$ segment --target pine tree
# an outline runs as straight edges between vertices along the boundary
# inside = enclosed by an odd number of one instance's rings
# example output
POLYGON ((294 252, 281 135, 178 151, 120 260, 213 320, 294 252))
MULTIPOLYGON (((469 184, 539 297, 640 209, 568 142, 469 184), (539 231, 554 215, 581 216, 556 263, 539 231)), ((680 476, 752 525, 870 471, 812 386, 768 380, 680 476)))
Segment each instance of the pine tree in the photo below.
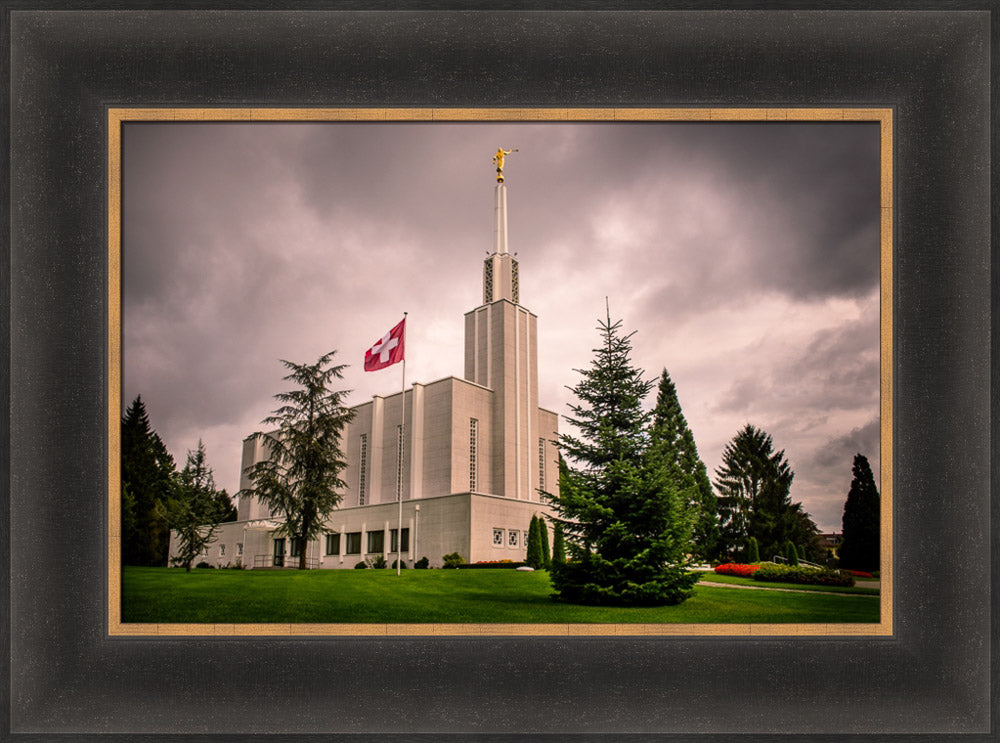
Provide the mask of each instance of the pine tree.
POLYGON ((843 540, 838 552, 841 567, 866 571, 878 570, 880 566, 880 497, 869 462, 866 457, 859 453, 854 458, 852 469, 853 478, 845 504, 842 523, 843 533, 843 540))
POLYGON ((209 545, 215 541, 214 535, 219 523, 228 516, 231 506, 225 491, 216 491, 213 472, 207 464, 204 444, 200 439, 196 451, 189 451, 184 469, 178 474, 173 497, 167 504, 169 526, 177 532, 177 555, 171 561, 189 571, 195 558, 209 545))
POLYGON ((773 452, 772 436, 748 423, 727 445, 723 453, 722 463, 716 472, 716 483, 721 521, 722 552, 732 558, 750 536, 756 537, 766 557, 782 553, 787 540, 796 528, 800 506, 791 502, 789 492, 794 475, 782 451, 773 452))
POLYGON ((565 565, 566 560, 565 549, 565 545, 561 526, 559 522, 555 522, 553 530, 552 559, 551 560, 552 570, 556 570, 561 566, 565 565))
POLYGON ((166 516, 166 503, 172 496, 176 471, 174 461, 159 436, 153 431, 141 396, 137 395, 126 411, 121 424, 122 549, 123 563, 131 565, 166 566, 169 544, 169 529, 166 516))
POLYGON ((689 527, 680 516, 686 507, 685 497, 650 447, 648 425, 651 415, 641 407, 652 386, 630 362, 632 334, 622 336, 620 320, 612 324, 610 314, 598 325, 602 340, 590 368, 578 371, 583 377, 572 390, 579 402, 572 405, 569 420, 579 435, 561 434, 560 449, 569 462, 560 467, 560 495, 550 496, 571 560, 553 570, 551 578, 559 599, 573 603, 623 605, 658 605, 678 603, 690 596, 695 577, 683 565, 692 545, 685 535, 689 527))
POLYGON ((530 567, 537 569, 541 569, 544 564, 539 525, 539 520, 537 515, 533 515, 529 524, 526 552, 526 564, 530 567))
MULTIPOLYGON (((342 379, 345 365, 329 365, 335 351, 321 356, 314 365, 299 364, 282 360, 282 364, 292 372, 283 378, 298 385, 296 389, 274 395, 282 405, 263 423, 279 427, 276 432, 252 434, 265 442, 270 456, 248 468, 248 476, 253 485, 244 491, 248 496, 255 497, 283 518, 284 523, 274 533, 284 534, 304 546, 322 532, 324 520, 340 502, 345 484, 339 475, 347 465, 339 446, 343 429, 355 414, 342 403, 350 391, 331 391, 327 387, 333 378, 342 379)), ((299 569, 305 569, 307 549, 300 549, 299 569)))
POLYGON ((551 568, 551 553, 549 543, 548 532, 544 517, 539 516, 537 520, 540 546, 541 547, 542 567, 547 570, 551 568))
POLYGON ((664 367, 660 378, 650 433, 650 449, 653 457, 660 459, 674 488, 680 490, 687 502, 686 516, 691 522, 694 555, 705 561, 716 556, 718 537, 718 519, 716 499, 705 466, 698 453, 694 438, 681 409, 675 386, 664 367))

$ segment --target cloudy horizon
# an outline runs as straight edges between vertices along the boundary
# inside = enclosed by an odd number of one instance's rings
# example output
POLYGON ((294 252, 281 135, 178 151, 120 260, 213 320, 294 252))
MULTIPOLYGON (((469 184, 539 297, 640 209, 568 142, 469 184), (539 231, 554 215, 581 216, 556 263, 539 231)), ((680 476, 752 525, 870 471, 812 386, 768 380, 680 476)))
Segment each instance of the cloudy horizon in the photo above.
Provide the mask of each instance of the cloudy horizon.
POLYGON ((606 306, 633 336, 633 361, 652 380, 667 368, 712 481, 726 444, 746 422, 768 431, 795 471, 792 493, 823 531, 839 531, 855 453, 866 454, 879 480, 879 125, 870 123, 127 123, 123 129, 122 286, 123 322, 122 411, 141 393, 152 423, 180 467, 201 438, 218 485, 233 495, 238 489, 241 443, 276 406, 273 395, 287 388, 279 358, 308 363, 336 348, 336 362, 349 364, 340 388, 353 390, 349 404, 400 391, 399 367, 365 374, 363 352, 408 311, 406 383, 425 383, 464 372, 464 313, 482 303, 482 260, 492 249, 494 169, 490 159, 499 145, 520 150, 506 159, 510 247, 519 256, 521 303, 538 316, 539 405, 565 416, 580 369, 589 366, 606 306))

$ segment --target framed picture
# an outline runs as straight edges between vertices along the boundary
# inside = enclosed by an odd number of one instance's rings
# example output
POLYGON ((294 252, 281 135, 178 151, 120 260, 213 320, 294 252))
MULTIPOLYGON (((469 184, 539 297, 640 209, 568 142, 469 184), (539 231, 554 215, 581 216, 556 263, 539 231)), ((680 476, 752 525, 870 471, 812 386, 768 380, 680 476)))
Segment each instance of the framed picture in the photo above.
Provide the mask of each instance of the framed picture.
MULTIPOLYGON (((9 522, 10 733, 14 739, 40 733, 323 737, 480 739, 545 734, 555 741, 632 735, 653 739, 755 735, 988 735, 991 731, 991 588, 990 331, 989 12, 643 11, 424 11, 63 11, 8 9, 11 34, 11 436, 9 522), (622 626, 590 636, 461 633, 299 634, 280 624, 237 625, 208 632, 166 624, 144 632, 120 631, 114 503, 108 496, 119 454, 110 442, 119 424, 108 396, 122 364, 108 331, 122 321, 113 291, 115 214, 129 215, 129 188, 114 189, 114 127, 164 117, 180 130, 206 119, 312 120, 331 110, 392 116, 446 110, 451 121, 472 121, 573 111, 592 121, 616 111, 706 111, 727 122, 772 116, 820 122, 833 110, 880 126, 879 234, 892 250, 882 250, 880 302, 882 411, 891 411, 892 429, 882 431, 882 483, 891 482, 889 557, 879 630, 815 632, 802 625, 745 628, 741 634, 653 634, 622 626)), ((162 317, 142 331, 152 353, 174 328, 162 317)), ((485 543, 502 525, 501 549, 513 524, 485 524, 485 543)), ((370 549, 393 542, 386 539, 360 538, 370 549)), ((207 214, 227 205, 204 203, 207 214)))

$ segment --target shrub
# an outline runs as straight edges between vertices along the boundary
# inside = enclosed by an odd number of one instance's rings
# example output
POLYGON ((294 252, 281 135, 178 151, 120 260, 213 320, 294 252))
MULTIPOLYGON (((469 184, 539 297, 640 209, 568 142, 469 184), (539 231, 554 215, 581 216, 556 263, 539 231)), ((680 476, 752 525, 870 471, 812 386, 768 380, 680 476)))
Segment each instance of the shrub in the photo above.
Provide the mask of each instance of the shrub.
POLYGON ((387 568, 387 563, 383 555, 377 555, 376 557, 368 559, 368 563, 371 568, 376 569, 383 569, 387 568))
POLYGON ((756 563, 760 562, 758 540, 754 537, 750 537, 748 541, 748 563, 756 563))
POLYGON ((195 566, 196 568, 213 569, 214 567, 213 565, 205 561, 201 561, 195 566))
POLYGON ((457 568, 464 563, 464 559, 458 552, 454 552, 444 555, 442 558, 444 568, 457 568))
POLYGON ((364 561, 359 561, 354 567, 354 569, 366 569, 368 568, 368 564, 364 561))
POLYGON ((752 577, 756 580, 768 582, 781 582, 814 585, 825 585, 847 587, 854 586, 854 577, 840 572, 824 568, 819 569, 797 566, 780 565, 765 563, 754 572, 752 577))
POLYGON ((724 563, 715 567, 713 571, 719 574, 730 575, 740 577, 751 577, 762 566, 757 564, 724 563))
POLYGON ((476 563, 459 565, 458 567, 462 569, 513 569, 527 564, 523 562, 516 562, 509 560, 500 560, 498 561, 480 561, 476 563))
POLYGON ((429 559, 425 556, 424 556, 414 563, 414 569, 429 569, 429 559))
POLYGON ((399 562, 398 560, 394 560, 391 565, 392 570, 397 568, 397 563, 399 563, 399 569, 409 569, 405 561, 399 562))
POLYGON ((799 566, 799 556, 794 544, 790 539, 786 541, 785 548, 785 556, 791 566, 799 566))

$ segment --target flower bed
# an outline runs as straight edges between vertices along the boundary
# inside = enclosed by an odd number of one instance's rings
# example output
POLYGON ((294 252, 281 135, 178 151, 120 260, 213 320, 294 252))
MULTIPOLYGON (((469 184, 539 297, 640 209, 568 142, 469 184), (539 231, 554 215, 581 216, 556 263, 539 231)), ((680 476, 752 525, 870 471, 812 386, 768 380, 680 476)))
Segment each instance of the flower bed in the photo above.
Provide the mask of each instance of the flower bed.
POLYGON ((846 573, 855 577, 856 578, 873 579, 874 576, 870 573, 861 571, 846 569, 841 568, 840 571, 846 573))
POLYGON ((750 577, 754 576, 755 572, 762 567, 758 564, 725 563, 715 567, 714 572, 725 575, 730 575, 740 577, 750 577))
POLYGON ((773 564, 764 564, 753 574, 753 578, 758 581, 791 583, 813 585, 825 585, 847 587, 854 586, 854 577, 835 570, 773 564))

